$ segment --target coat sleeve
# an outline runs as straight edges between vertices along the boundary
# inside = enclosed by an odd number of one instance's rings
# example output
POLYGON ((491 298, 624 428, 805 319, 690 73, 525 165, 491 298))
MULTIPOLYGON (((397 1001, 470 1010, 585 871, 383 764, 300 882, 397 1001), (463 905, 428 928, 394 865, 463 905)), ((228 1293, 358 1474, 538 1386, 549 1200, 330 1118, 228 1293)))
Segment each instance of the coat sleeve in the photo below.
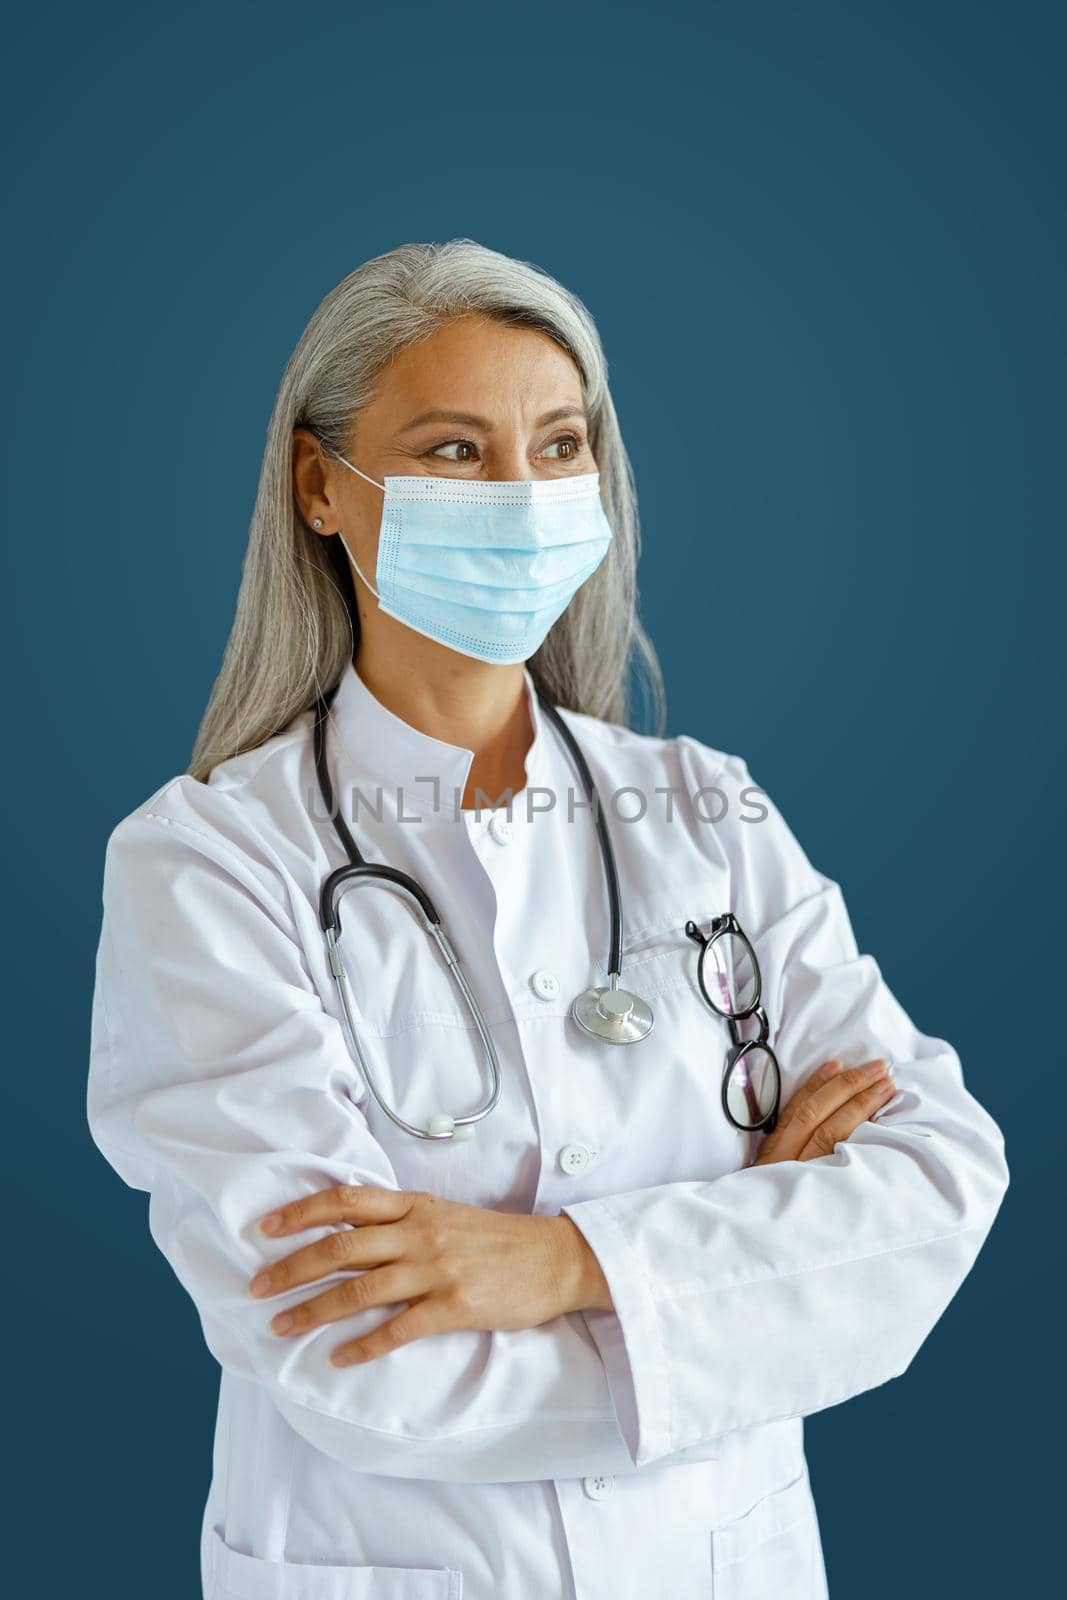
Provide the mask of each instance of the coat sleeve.
POLYGON ((743 1168, 711 1180, 670 1183, 563 1206, 600 1258, 615 1309, 582 1312, 605 1361, 623 1435, 638 1466, 731 1430, 818 1412, 903 1373, 969 1272, 998 1212, 1008 1181, 1001 1131, 964 1085, 959 1058, 948 1042, 921 1034, 891 993, 872 955, 859 953, 839 886, 814 869, 771 800, 755 787, 741 758, 726 756, 725 791, 759 796, 755 821, 738 814, 715 827, 711 849, 727 856, 732 908, 757 949, 773 1043, 783 1072, 783 1103, 818 1064, 835 1054, 848 1066, 882 1055, 894 1063, 898 1093, 826 1157, 743 1168))
MULTIPOLYGON (((524 1331, 454 1331, 418 1339, 366 1364, 338 1370, 328 1363, 331 1350, 396 1315, 401 1304, 372 1308, 303 1335, 281 1339, 267 1325, 276 1312, 311 1296, 308 1285, 263 1301, 248 1295, 247 1281, 259 1267, 294 1250, 293 1239, 272 1240, 258 1229, 259 1219, 275 1206, 340 1182, 400 1187, 391 1164, 350 1095, 354 1071, 339 1024, 325 1011, 306 966, 279 873, 256 852, 167 816, 141 810, 117 825, 108 842, 93 1008, 87 1110, 92 1139, 127 1185, 148 1192, 150 1233, 197 1308, 207 1346, 223 1368, 263 1385, 295 1431, 349 1468, 390 1476, 482 1482, 636 1471, 618 1426, 601 1357, 579 1312, 524 1331)), ((338 1229, 326 1227, 301 1233, 301 1246, 338 1229)), ((314 1293, 348 1276, 340 1271, 320 1280, 314 1293)))

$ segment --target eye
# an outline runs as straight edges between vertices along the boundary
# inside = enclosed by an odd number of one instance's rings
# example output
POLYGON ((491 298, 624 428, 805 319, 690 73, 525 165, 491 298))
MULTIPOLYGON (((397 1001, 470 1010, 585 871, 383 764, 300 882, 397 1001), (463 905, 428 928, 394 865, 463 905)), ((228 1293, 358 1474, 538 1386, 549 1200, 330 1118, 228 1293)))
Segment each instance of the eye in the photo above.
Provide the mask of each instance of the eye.
POLYGON ((565 445, 569 447, 569 454, 554 457, 552 459, 568 461, 576 459, 584 447, 583 442, 576 434, 569 433, 551 442, 547 448, 551 449, 555 445, 565 445))
MULTIPOLYGON (((476 447, 471 441, 463 439, 445 441, 423 453, 428 456, 432 456, 445 449, 454 445, 466 449, 475 451, 476 447)), ((460 464, 466 464, 472 459, 468 456, 459 457, 451 456, 444 458, 456 461, 460 464)))
MULTIPOLYGON (((421 453, 425 457, 435 457, 452 461, 458 464, 471 464, 477 455, 477 446, 470 440, 461 438, 443 441, 421 453), (463 454, 442 455, 441 452, 452 449, 469 453, 463 454)), ((568 462, 576 460, 585 448, 583 439, 574 433, 570 432, 551 441, 545 448, 547 453, 559 446, 564 453, 549 456, 550 460, 568 462)))

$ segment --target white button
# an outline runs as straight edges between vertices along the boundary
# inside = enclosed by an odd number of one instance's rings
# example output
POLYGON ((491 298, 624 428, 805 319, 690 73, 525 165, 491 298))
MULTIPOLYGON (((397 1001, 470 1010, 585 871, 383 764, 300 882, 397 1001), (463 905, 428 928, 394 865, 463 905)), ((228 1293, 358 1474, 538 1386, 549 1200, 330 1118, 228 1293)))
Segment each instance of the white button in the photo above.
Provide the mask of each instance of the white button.
POLYGON ((494 813, 491 818, 488 831, 497 843, 503 845, 508 844, 512 837, 512 825, 505 815, 494 813))
POLYGON ((583 1488, 588 1497, 599 1500, 605 1498, 610 1495, 613 1489, 615 1480, 613 1475, 601 1475, 583 1477, 583 1488))
POLYGON ((558 995, 560 988, 559 980, 554 973, 546 969, 540 969, 533 973, 530 982, 535 993, 541 998, 545 1000, 553 999, 558 995))
POLYGON ((596 1157, 594 1151, 584 1144, 578 1143, 571 1143, 562 1147, 557 1155, 561 1168, 567 1173, 577 1173, 586 1169, 596 1157))

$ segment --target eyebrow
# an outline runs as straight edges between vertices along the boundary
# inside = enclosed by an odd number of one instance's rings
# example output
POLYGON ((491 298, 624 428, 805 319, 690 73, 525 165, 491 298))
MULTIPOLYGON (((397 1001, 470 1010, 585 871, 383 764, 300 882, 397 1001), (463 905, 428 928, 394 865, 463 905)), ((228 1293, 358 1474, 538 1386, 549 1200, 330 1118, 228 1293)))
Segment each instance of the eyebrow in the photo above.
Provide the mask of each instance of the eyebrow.
MULTIPOLYGON (((476 427, 486 432, 494 431, 494 425, 491 420, 473 414, 450 410, 432 409, 421 413, 398 430, 401 434, 410 432, 431 421, 451 422, 476 427)), ((577 417, 587 422, 586 412, 579 407, 567 404, 545 413, 535 421, 534 426, 541 427, 566 418, 577 417)))

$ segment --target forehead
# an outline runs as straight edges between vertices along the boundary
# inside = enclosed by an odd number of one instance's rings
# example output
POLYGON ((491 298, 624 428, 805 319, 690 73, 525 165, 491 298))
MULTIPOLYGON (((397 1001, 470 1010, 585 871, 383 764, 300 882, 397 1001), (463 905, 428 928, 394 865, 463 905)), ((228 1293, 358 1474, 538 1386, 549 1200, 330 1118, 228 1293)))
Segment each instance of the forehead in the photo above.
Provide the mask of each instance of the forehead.
POLYGON ((437 407, 474 412, 490 417, 512 411, 539 410, 566 402, 582 405, 582 388, 578 368, 569 354, 549 335, 540 330, 505 324, 480 317, 454 319, 417 343, 397 352, 379 377, 373 409, 383 423, 401 423, 425 408, 437 407))

